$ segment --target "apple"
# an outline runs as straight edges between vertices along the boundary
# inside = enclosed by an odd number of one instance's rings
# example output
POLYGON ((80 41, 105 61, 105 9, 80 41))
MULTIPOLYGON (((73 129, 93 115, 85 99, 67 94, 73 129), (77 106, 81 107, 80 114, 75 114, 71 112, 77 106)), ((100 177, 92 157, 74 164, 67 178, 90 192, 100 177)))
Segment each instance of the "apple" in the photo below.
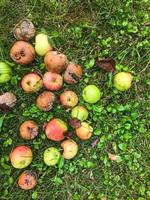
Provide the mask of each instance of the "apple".
POLYGON ((4 62, 0 62, 0 85, 2 83, 6 83, 7 82, 11 79, 12 75, 12 71, 10 66, 6 63, 4 62))
POLYGON ((12 108, 16 105, 17 99, 16 97, 13 93, 7 92, 1 95, 0 96, 0 109, 5 112, 6 111, 12 110, 10 109, 12 108))
POLYGON ((78 101, 78 97, 76 93, 70 90, 66 91, 64 91, 60 96, 60 101, 62 106, 66 108, 71 108, 77 105, 78 101))
POLYGON ((78 151, 78 146, 76 142, 70 139, 68 139, 66 140, 61 143, 61 147, 63 148, 63 157, 66 159, 71 159, 76 156, 76 155, 78 151))
POLYGON ((82 140, 87 140, 91 137, 93 132, 93 128, 86 122, 82 122, 80 127, 75 130, 76 131, 76 135, 82 140))
POLYGON ((88 114, 89 114, 87 110, 84 106, 77 106, 73 108, 71 112, 71 116, 72 118, 76 118, 80 120, 81 121, 83 121, 87 119, 88 118, 88 114))
POLYGON ((68 130, 67 124, 62 120, 58 118, 54 118, 48 122, 45 129, 45 133, 48 139, 55 141, 60 141, 64 139, 65 137, 64 135, 68 130))
POLYGON ((26 120, 28 121, 24 121, 21 125, 19 129, 20 131, 20 136, 25 140, 31 140, 35 138, 38 134, 38 125, 32 120, 26 120))
POLYGON ((44 163, 49 166, 53 166, 57 164, 58 163, 61 156, 61 155, 57 148, 53 147, 51 147, 47 149, 44 151, 44 163))
POLYGON ((121 72, 117 73, 114 77, 114 87, 121 91, 123 91, 128 90, 131 86, 133 78, 133 77, 130 73, 126 72, 121 72))
POLYGON ((82 70, 81 66, 72 62, 70 62, 67 67, 67 68, 64 73, 64 82, 68 83, 69 84, 74 84, 78 82, 81 78, 82 74, 82 70))
POLYGON ((27 170, 23 172, 22 172, 18 178, 18 185, 21 189, 26 190, 30 190, 34 188, 37 184, 36 174, 35 176, 35 174, 28 170, 27 170))
POLYGON ((56 91, 61 89, 63 85, 63 80, 61 75, 56 73, 48 72, 46 72, 43 77, 43 81, 44 85, 47 90, 56 91))
POLYGON ((49 91, 45 91, 43 92, 38 96, 36 101, 36 105, 40 110, 45 111, 50 111, 53 107, 53 105, 55 101, 55 95, 51 92, 49 91))
POLYGON ((21 86, 24 91, 24 92, 29 93, 33 93, 38 91, 43 87, 43 83, 42 79, 38 74, 34 73, 28 73, 30 74, 26 74, 22 79, 21 82, 21 86))
POLYGON ((86 86, 83 90, 83 95, 82 93, 83 97, 83 98, 87 103, 91 103, 91 104, 95 103, 100 100, 101 94, 100 90, 97 86, 93 85, 90 85, 86 86))
POLYGON ((41 34, 36 35, 35 42, 35 49, 36 53, 40 56, 44 56, 48 51, 52 50, 52 48, 50 44, 49 45, 48 36, 45 34, 41 33, 41 34))
POLYGON ((27 167, 32 162, 33 156, 31 148, 27 146, 21 145, 22 146, 18 146, 14 148, 10 154, 10 159, 11 163, 14 168, 21 169, 27 167))
POLYGON ((35 57, 35 52, 34 48, 30 43, 23 41, 19 41, 15 42, 10 51, 10 56, 14 62, 15 62, 22 65, 28 65, 32 63, 35 57))
POLYGON ((56 51, 50 51, 45 55, 44 60, 44 62, 47 69, 49 71, 53 73, 61 73, 66 69, 68 62, 66 55, 59 53, 56 51))

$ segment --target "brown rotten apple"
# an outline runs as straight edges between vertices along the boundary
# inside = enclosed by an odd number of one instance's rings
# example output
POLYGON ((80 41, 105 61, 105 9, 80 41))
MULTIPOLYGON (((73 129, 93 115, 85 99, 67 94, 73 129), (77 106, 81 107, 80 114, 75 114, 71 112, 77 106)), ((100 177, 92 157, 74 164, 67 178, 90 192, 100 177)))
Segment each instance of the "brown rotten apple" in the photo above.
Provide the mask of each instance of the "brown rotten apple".
POLYGON ((76 128, 76 133, 78 137, 82 140, 87 140, 91 137, 93 132, 93 128, 86 122, 82 122, 80 127, 78 128, 76 128))
POLYGON ((31 93, 39 91, 42 87, 43 86, 43 82, 42 79, 38 74, 34 73, 28 73, 30 74, 27 74, 22 78, 21 82, 21 86, 23 90, 27 93, 31 93))
POLYGON ((38 125, 32 120, 28 120, 24 122, 23 122, 20 127, 19 129, 20 131, 20 135, 23 139, 27 140, 31 140, 35 138, 38 134, 38 125))
POLYGON ((55 96, 52 92, 48 91, 45 91, 39 95, 36 101, 36 104, 39 109, 44 111, 48 111, 52 109, 53 107, 54 102, 55 100, 55 96))
POLYGON ((44 62, 46 67, 48 71, 55 73, 61 73, 66 69, 68 62, 67 57, 63 54, 59 53, 56 51, 50 51, 45 55, 44 60, 44 62))
POLYGON ((61 75, 56 73, 48 72, 47 71, 44 75, 43 80, 44 85, 47 90, 56 91, 62 88, 63 84, 63 80, 61 75))
POLYGON ((27 170, 23 172, 22 172, 18 178, 18 185, 21 189, 25 190, 29 190, 34 188, 36 185, 37 184, 36 175, 28 170, 27 170))
POLYGON ((78 146, 76 142, 70 139, 68 139, 66 140, 61 143, 61 147, 62 147, 64 151, 63 152, 63 157, 66 159, 72 159, 76 155, 78 150, 78 146))
POLYGON ((77 105, 78 101, 78 97, 76 93, 70 90, 66 91, 64 91, 60 96, 60 101, 62 106, 67 108, 71 108, 77 105))
POLYGON ((64 81, 69 84, 73 84, 77 83, 80 79, 82 75, 82 70, 81 66, 72 62, 70 62, 67 67, 67 68, 64 73, 64 81))
POLYGON ((10 56, 14 62, 15 62, 22 65, 27 65, 33 62, 33 61, 35 57, 35 51, 33 46, 27 42, 23 41, 18 41, 16 42, 15 42, 10 51, 10 56))

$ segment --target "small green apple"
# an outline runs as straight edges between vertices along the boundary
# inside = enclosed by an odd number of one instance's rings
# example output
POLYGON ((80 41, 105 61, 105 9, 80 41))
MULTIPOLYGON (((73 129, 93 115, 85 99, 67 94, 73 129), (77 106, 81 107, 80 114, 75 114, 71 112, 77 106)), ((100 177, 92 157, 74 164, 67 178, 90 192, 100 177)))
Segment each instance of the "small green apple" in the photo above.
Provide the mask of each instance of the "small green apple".
POLYGON ((44 151, 44 160, 45 164, 49 166, 53 166, 57 164, 59 160, 61 155, 57 148, 53 147, 51 147, 47 149, 44 151))
POLYGON ((131 86, 132 81, 133 77, 130 73, 126 72, 121 72, 117 73, 114 77, 114 87, 121 91, 123 91, 128 90, 131 86))
POLYGON ((83 93, 82 96, 83 94, 83 99, 88 103, 95 103, 100 100, 101 94, 100 90, 97 86, 93 85, 89 85, 87 86, 83 89, 83 93))
POLYGON ((80 120, 81 121, 83 121, 87 119, 88 117, 88 113, 87 109, 83 106, 77 106, 73 108, 71 112, 71 116, 72 118, 76 118, 80 120))
POLYGON ((40 56, 44 56, 48 51, 52 50, 52 48, 48 41, 48 36, 45 34, 41 34, 43 33, 39 34, 38 34, 35 39, 35 49, 36 53, 40 56))

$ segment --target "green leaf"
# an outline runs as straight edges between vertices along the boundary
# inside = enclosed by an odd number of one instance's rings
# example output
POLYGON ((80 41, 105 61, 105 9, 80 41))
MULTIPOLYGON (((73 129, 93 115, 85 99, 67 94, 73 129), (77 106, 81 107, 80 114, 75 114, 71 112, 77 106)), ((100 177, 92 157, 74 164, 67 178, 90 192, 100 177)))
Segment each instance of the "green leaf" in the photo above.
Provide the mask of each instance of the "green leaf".
POLYGON ((85 67, 88 69, 94 66, 95 62, 95 59, 93 58, 91 59, 86 61, 85 63, 85 67))
POLYGON ((37 199, 38 197, 38 192, 36 191, 35 190, 32 194, 32 199, 37 199))
POLYGON ((3 124, 4 118, 5 117, 0 117, 0 132, 3 124))
POLYGON ((117 146, 123 151, 126 151, 126 144, 125 143, 121 143, 117 146))

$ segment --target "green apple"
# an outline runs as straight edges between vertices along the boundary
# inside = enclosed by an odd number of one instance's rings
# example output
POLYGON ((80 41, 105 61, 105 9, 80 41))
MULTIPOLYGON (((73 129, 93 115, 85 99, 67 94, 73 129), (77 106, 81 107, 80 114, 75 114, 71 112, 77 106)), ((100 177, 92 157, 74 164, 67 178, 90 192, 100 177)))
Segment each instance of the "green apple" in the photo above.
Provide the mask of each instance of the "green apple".
POLYGON ((101 94, 100 90, 97 86, 93 85, 89 85, 87 86, 83 89, 83 93, 82 96, 83 94, 83 99, 88 103, 95 103, 100 100, 101 94))
POLYGON ((117 73, 114 77, 114 87, 121 91, 123 91, 128 90, 131 86, 132 81, 133 77, 130 73, 126 72, 121 72, 117 73))
POLYGON ((76 118, 80 120, 81 121, 83 121, 87 119, 88 117, 88 113, 87 109, 83 106, 77 106, 73 108, 71 112, 71 116, 72 118, 76 118))
POLYGON ((47 149, 44 151, 44 160, 45 164, 49 166, 53 166, 57 164, 59 160, 61 155, 57 148, 53 147, 51 147, 47 149))
POLYGON ((7 82, 11 79, 12 73, 11 67, 6 63, 4 62, 0 62, 0 83, 6 83, 7 82))
POLYGON ((48 51, 52 50, 52 48, 48 41, 48 36, 45 34, 41 34, 43 33, 39 34, 38 34, 35 39, 35 49, 36 53, 40 56, 44 56, 48 51))

